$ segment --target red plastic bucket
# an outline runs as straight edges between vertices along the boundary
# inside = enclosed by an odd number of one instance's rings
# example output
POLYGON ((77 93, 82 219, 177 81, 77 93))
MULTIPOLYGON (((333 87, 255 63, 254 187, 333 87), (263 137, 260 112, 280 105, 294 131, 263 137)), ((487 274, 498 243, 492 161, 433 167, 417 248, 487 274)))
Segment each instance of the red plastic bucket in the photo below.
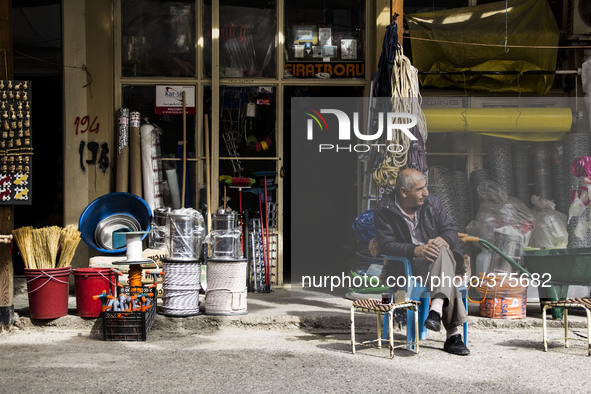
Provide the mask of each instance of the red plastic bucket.
POLYGON ((94 300, 92 296, 100 295, 104 290, 108 293, 111 289, 111 294, 115 295, 115 289, 117 281, 116 273, 108 268, 78 268, 73 270, 75 281, 75 285, 77 309, 77 315, 81 317, 99 317, 101 312, 101 299, 94 300))
POLYGON ((69 276, 71 271, 71 267, 63 268, 31 269, 24 268, 24 272, 27 284, 30 313, 31 319, 53 319, 67 315, 68 309, 69 283, 69 276))

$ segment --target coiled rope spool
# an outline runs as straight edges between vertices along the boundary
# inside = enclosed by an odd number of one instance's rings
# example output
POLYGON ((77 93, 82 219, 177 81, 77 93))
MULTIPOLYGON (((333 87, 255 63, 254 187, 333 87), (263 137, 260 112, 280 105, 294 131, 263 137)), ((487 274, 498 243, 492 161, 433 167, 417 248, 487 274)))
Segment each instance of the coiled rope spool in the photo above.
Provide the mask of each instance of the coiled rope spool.
POLYGON ((210 259, 207 263, 207 290, 205 296, 205 314, 210 315, 242 315, 247 314, 247 295, 246 276, 247 262, 243 259, 227 260, 229 259, 210 259))
POLYGON ((201 288, 201 266, 198 261, 188 262, 176 262, 168 260, 163 260, 163 269, 166 275, 164 275, 162 284, 163 294, 162 298, 163 304, 161 310, 165 315, 180 316, 191 316, 199 314, 199 292, 201 288))

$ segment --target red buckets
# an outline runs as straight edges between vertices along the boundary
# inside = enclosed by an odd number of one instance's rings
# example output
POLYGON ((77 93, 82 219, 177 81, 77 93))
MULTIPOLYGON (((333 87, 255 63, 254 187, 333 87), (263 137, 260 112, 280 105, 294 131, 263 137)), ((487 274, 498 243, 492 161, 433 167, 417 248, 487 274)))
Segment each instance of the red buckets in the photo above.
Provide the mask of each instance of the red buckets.
POLYGON ((100 295, 103 291, 115 295, 115 290, 117 282, 117 276, 115 272, 108 268, 78 268, 73 270, 75 280, 75 284, 77 311, 77 315, 81 317, 90 317, 95 318, 100 316, 101 310, 101 300, 97 299, 93 299, 93 296, 100 295))
POLYGON ((69 283, 69 276, 71 271, 71 267, 63 268, 33 269, 24 268, 24 272, 27 284, 29 302, 30 316, 33 319, 52 319, 66 316, 68 311, 69 283))

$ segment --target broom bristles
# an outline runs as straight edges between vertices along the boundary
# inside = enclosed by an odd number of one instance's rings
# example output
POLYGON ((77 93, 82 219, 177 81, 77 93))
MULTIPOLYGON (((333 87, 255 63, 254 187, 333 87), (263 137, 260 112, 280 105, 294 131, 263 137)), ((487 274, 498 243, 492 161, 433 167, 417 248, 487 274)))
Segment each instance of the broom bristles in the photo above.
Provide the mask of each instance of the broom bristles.
POLYGON ((26 226, 12 231, 13 236, 22 257, 25 268, 32 269, 63 268, 70 265, 77 247, 81 239, 81 234, 75 225, 69 225, 64 228, 57 226, 53 226, 35 229, 31 226, 26 226))
POLYGON ((12 230, 12 234, 19 249, 26 269, 36 268, 34 258, 32 254, 32 234, 33 226, 26 226, 21 228, 12 230))
POLYGON ((46 243, 48 251, 49 261, 51 267, 57 267, 57 257, 59 246, 59 242, 61 234, 61 227, 57 226, 52 226, 44 229, 44 234, 46 239, 46 243))
POLYGON ((70 266, 77 247, 81 239, 80 234, 82 234, 78 230, 75 225, 69 225, 61 230, 60 238, 61 252, 59 260, 57 267, 60 268, 70 266))
POLYGON ((36 229, 32 230, 33 249, 33 253, 35 261, 36 267, 40 269, 52 268, 51 259, 47 242, 46 232, 44 228, 36 229))

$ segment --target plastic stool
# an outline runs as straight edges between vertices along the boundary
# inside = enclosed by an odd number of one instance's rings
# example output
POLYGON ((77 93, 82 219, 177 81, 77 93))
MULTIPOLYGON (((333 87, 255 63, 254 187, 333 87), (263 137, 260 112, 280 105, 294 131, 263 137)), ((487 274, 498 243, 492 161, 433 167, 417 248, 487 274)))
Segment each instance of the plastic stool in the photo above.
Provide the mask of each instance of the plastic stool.
MULTIPOLYGON (((393 321, 394 311, 398 309, 404 309, 413 317, 413 321, 418 322, 418 311, 419 301, 410 300, 397 303, 382 304, 380 300, 368 300, 362 299, 353 302, 351 308, 351 345, 352 353, 355 354, 356 349, 356 345, 365 345, 373 343, 377 343, 377 347, 381 349, 382 340, 387 340, 389 344, 390 354, 390 358, 394 358, 394 348, 405 347, 409 350, 414 344, 414 352, 418 354, 419 348, 418 341, 415 339, 413 343, 408 343, 408 335, 406 340, 400 345, 396 345, 393 336, 393 321), (377 318, 377 339, 360 342, 356 342, 355 335, 355 311, 364 312, 375 313, 377 318), (386 323, 383 328, 387 330, 387 339, 382 339, 382 314, 386 323)), ((418 334, 418 329, 414 337, 416 338, 418 334)))

